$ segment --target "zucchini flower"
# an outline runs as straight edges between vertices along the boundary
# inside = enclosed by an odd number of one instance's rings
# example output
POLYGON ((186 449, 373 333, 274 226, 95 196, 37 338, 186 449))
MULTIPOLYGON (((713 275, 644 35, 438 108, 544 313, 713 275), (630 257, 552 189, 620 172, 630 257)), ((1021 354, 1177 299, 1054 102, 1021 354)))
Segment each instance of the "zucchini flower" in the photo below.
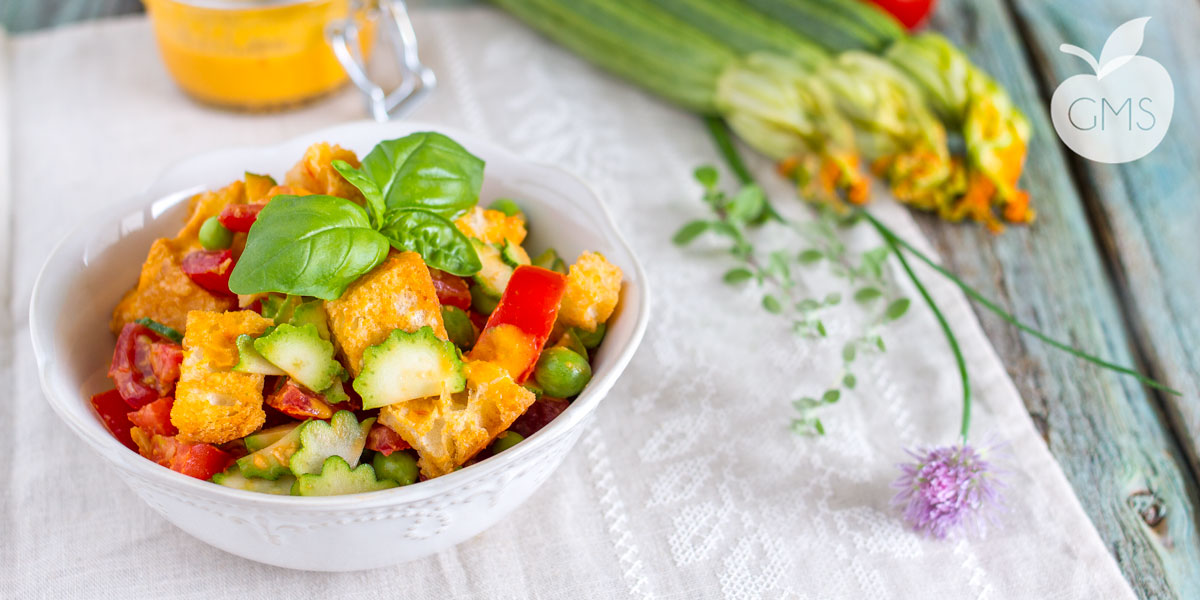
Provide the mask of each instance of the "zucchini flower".
POLYGON ((960 194, 964 186, 962 164, 951 157, 944 126, 929 109, 920 92, 907 76, 885 60, 866 52, 851 51, 843 53, 820 70, 820 76, 832 91, 838 110, 855 125, 857 145, 871 161, 873 170, 888 180, 896 199, 925 210, 934 210, 948 199, 960 194))
POLYGON ((926 33, 896 41, 886 54, 886 58, 908 75, 919 85, 927 100, 946 123, 961 130, 966 145, 967 177, 965 193, 938 207, 940 215, 950 220, 971 218, 984 223, 995 231, 1003 228, 992 207, 999 207, 1003 219, 1015 223, 1029 223, 1036 215, 1029 205, 1028 194, 1016 186, 1022 171, 1031 130, 1028 120, 1014 104, 1003 88, 947 40, 938 34, 926 33))
POLYGON ((862 204, 867 200, 869 182, 860 168, 853 127, 838 111, 830 90, 825 82, 790 58, 766 53, 753 53, 724 71, 718 83, 716 103, 729 126, 752 147, 779 162, 781 172, 797 181, 801 196, 837 207, 846 199, 853 204, 862 204))

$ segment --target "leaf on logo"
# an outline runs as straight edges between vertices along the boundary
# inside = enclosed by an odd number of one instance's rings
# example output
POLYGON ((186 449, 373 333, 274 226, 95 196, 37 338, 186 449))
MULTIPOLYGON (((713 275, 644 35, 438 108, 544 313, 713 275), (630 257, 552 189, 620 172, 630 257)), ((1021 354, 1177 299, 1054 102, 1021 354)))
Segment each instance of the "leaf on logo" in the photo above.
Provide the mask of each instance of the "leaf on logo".
POLYGON ((1119 26, 1107 39, 1100 54, 1099 61, 1100 68, 1097 72, 1098 78, 1102 78, 1106 75, 1115 71, 1128 62, 1139 52, 1143 43, 1145 26, 1151 17, 1141 17, 1126 22, 1119 26))

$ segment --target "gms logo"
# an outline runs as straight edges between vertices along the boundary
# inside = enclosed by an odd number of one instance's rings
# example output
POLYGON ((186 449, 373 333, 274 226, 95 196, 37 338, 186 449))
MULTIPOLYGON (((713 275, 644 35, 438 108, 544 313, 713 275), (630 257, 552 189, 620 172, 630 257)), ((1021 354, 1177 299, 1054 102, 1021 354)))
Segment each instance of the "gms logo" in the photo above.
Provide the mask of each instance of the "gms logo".
POLYGON ((1155 60, 1137 55, 1142 45, 1145 26, 1150 16, 1127 21, 1116 29, 1105 43, 1098 60, 1086 51, 1068 43, 1059 47, 1062 52, 1080 57, 1090 65, 1095 74, 1081 74, 1070 77, 1057 88, 1051 99, 1051 118, 1056 131, 1065 144, 1078 154, 1094 161, 1108 163, 1124 163, 1142 158, 1158 146, 1165 136, 1173 113, 1174 95, 1173 83, 1167 71, 1155 60))

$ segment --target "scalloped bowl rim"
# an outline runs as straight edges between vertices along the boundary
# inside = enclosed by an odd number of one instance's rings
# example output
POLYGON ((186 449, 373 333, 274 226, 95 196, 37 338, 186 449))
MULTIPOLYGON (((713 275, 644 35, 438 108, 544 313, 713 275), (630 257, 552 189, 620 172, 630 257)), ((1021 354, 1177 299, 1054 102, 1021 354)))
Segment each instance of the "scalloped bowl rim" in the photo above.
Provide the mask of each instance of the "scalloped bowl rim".
POLYGON ((40 383, 49 404, 71 429, 105 457, 119 467, 192 493, 228 501, 256 504, 260 507, 323 511, 372 507, 427 499, 504 470, 525 459, 539 447, 579 426, 595 409, 625 369, 644 336, 650 313, 650 297, 644 268, 620 232, 599 194, 585 180, 557 166, 525 159, 491 142, 451 127, 414 121, 405 121, 380 124, 373 121, 361 121, 321 129, 274 144, 233 147, 203 153, 171 165, 138 195, 98 212, 98 219, 86 219, 55 245, 35 280, 29 314, 31 334, 40 383), (50 267, 59 261, 73 237, 95 238, 96 223, 104 223, 100 230, 114 226, 129 212, 168 202, 171 207, 199 191, 195 186, 152 197, 152 191, 177 173, 204 162, 219 159, 233 153, 268 153, 301 143, 329 140, 361 128, 381 129, 394 132, 378 135, 379 141, 417 131, 438 131, 473 149, 486 149, 486 153, 503 156, 527 167, 549 171, 568 178, 586 192, 588 201, 598 206, 606 234, 625 251, 634 270, 636 285, 629 285, 639 300, 633 332, 602 377, 593 380, 565 411, 523 443, 493 457, 454 472, 412 485, 372 492, 328 497, 297 497, 240 490, 193 478, 163 467, 127 449, 93 417, 86 398, 61 398, 49 381, 48 352, 54 335, 37 327, 42 320, 38 309, 50 267), (65 403, 77 402, 85 406, 83 411, 71 411, 65 403))

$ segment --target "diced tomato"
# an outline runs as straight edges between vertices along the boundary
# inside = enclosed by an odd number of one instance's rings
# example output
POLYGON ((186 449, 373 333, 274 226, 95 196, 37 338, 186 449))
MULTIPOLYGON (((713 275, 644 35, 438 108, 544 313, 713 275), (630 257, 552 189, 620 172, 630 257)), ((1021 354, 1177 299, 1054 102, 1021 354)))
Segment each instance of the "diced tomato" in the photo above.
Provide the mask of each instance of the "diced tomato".
POLYGON ((166 340, 147 327, 136 323, 127 323, 119 335, 108 375, 114 382, 118 391, 130 408, 137 409, 150 402, 172 393, 174 385, 179 376, 179 364, 182 360, 182 348, 166 340))
POLYGON ((131 437, 130 430, 131 424, 128 418, 128 405, 118 390, 114 389, 91 396, 91 403, 105 426, 118 441, 132 450, 137 451, 137 447, 131 437))
POLYGON ((429 270, 432 277, 437 296, 441 304, 447 306, 454 306, 466 311, 470 310, 471 304, 471 295, 467 282, 462 278, 440 270, 431 268, 429 270))
POLYGON ((152 435, 173 436, 179 432, 170 420, 170 414, 174 399, 170 397, 164 397, 149 403, 137 410, 128 413, 128 420, 135 426, 152 435))
POLYGON ((226 206, 218 216, 218 221, 229 230, 236 232, 248 232, 256 220, 260 211, 264 208, 265 204, 231 204, 226 206))
POLYGON ((380 423, 376 422, 369 431, 365 445, 365 449, 375 450, 387 456, 393 452, 410 449, 411 445, 406 442, 400 435, 390 428, 380 423))
POLYGON ((211 479, 213 475, 223 471, 228 468, 233 459, 230 455, 212 445, 204 443, 198 444, 184 444, 176 442, 180 445, 174 458, 169 465, 171 469, 189 476, 204 480, 211 479))
MULTIPOLYGON (((538 356, 552 330, 566 285, 566 276, 537 266, 523 265, 515 269, 496 308, 489 317, 485 326, 471 353, 472 358, 483 360, 487 357, 478 356, 489 349, 502 351, 505 346, 500 340, 488 340, 490 336, 502 334, 511 338, 503 324, 514 327, 527 335, 532 352, 523 343, 520 348, 523 367, 513 364, 506 365, 514 379, 519 383, 525 381, 533 371, 538 356)), ((515 363, 515 359, 503 362, 515 363)))
POLYGON ((517 418, 508 429, 524 437, 528 437, 541 429, 569 407, 569 402, 565 400, 547 396, 543 396, 530 406, 524 414, 517 418))
POLYGON ((131 432, 142 456, 159 464, 186 475, 205 480, 209 479, 215 474, 228 468, 233 459, 231 455, 210 444, 204 443, 191 444, 178 441, 174 436, 167 436, 150 434, 135 427, 131 432))
POLYGON ((150 357, 151 370, 157 382, 160 394, 164 396, 173 393, 173 389, 180 376, 180 369, 183 358, 183 350, 181 345, 173 343, 161 342, 155 342, 152 346, 150 357))
POLYGON ((183 272, 189 276, 195 283, 206 290, 215 294, 227 296, 234 295, 229 291, 228 283, 234 264, 232 250, 200 250, 192 252, 185 256, 181 265, 183 272))
POLYGON ((327 420, 332 417, 334 411, 330 405, 324 401, 322 397, 306 390, 289 379, 283 386, 266 398, 266 404, 295 419, 302 419, 313 418, 327 420))

